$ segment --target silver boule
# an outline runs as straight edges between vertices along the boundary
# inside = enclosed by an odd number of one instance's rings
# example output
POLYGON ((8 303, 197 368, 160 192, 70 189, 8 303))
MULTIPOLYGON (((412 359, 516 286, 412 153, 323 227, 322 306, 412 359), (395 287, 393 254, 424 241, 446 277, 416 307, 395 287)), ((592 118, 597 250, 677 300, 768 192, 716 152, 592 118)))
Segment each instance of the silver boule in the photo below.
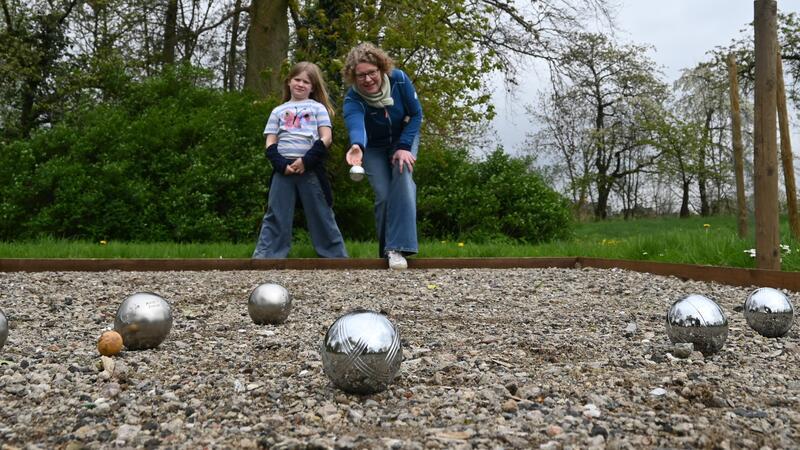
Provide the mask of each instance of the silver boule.
POLYGON ((751 293, 745 301, 743 311, 747 324, 754 330, 763 336, 771 338, 780 337, 786 335, 793 324, 794 316, 794 309, 788 297, 782 292, 776 289, 766 287, 757 289, 751 293))
POLYGON ((255 324, 276 324, 284 322, 288 317, 291 311, 292 305, 292 299, 290 294, 287 289, 280 285, 272 283, 266 283, 258 286, 251 292, 248 302, 248 313, 255 324))
POLYGON ((675 302, 669 309, 666 319, 666 329, 669 339, 674 343, 693 343, 695 349, 706 355, 716 353, 724 346, 728 333, 728 320, 722 309, 717 303, 705 296, 694 294, 675 302))
POLYGON ((360 181, 364 178, 365 174, 365 171, 362 166, 357 165, 353 165, 355 166, 352 166, 349 172, 351 180, 356 181, 360 181))
POLYGON ((403 358, 399 331, 387 317, 376 312, 364 310, 355 310, 342 315, 329 327, 322 343, 320 350, 324 371, 334 386, 348 393, 363 394, 372 394, 386 389, 398 373, 403 358))
POLYGON ((153 293, 145 292, 140 292, 127 297, 121 304, 118 309, 115 320, 114 329, 122 336, 124 346, 130 350, 138 350, 155 348, 165 340, 171 329, 173 324, 172 310, 170 304, 161 297, 153 293))
POLYGON ((0 311, 0 349, 2 349, 7 339, 9 331, 8 321, 5 315, 1 309, 0 311))

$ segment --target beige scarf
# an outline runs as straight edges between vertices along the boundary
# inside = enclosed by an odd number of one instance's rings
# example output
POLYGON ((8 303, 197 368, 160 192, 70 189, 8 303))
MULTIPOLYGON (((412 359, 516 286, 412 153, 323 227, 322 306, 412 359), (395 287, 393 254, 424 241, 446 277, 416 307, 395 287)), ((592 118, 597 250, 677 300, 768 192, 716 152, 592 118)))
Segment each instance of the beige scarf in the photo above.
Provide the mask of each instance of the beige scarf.
POLYGON ((383 73, 383 77, 380 91, 374 94, 365 93, 359 89, 357 84, 354 86, 357 93, 371 106, 377 108, 382 108, 394 105, 394 101, 391 95, 391 88, 388 75, 383 73))

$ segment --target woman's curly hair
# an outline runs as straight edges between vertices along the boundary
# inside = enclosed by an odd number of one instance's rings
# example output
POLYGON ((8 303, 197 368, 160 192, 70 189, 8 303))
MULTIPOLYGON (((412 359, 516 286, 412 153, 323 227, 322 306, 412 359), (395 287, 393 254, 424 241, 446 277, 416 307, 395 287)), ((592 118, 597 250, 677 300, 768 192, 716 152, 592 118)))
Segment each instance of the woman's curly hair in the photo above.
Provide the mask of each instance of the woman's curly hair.
POLYGON ((363 63, 368 63, 376 66, 382 74, 388 74, 394 67, 394 61, 383 50, 371 43, 367 42, 363 42, 351 49, 346 58, 342 73, 344 80, 349 84, 354 84, 356 79, 355 69, 358 64, 363 63))

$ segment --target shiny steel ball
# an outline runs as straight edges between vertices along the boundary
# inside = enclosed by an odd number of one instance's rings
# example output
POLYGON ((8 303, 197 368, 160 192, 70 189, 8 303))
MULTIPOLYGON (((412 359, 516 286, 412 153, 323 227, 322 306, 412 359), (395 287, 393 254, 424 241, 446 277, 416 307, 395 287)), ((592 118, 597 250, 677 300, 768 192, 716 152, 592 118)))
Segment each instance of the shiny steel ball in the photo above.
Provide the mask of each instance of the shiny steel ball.
POLYGON ((6 317, 2 310, 0 310, 0 349, 2 349, 7 339, 9 330, 8 322, 6 317))
POLYGON ((793 307, 787 296, 782 292, 776 289, 770 288, 760 288, 751 293, 746 300, 744 304, 744 314, 747 324, 757 332, 762 335, 769 338, 785 336, 793 325, 794 315, 793 307))
POLYGON ((127 297, 120 305, 116 315, 114 328, 122 337, 124 346, 129 350, 138 350, 155 348, 164 341, 172 328, 173 320, 171 307, 168 302, 156 294, 145 292, 140 292, 127 297))
POLYGON ((292 303, 292 299, 290 294, 287 289, 280 285, 272 283, 258 285, 251 293, 248 302, 248 313, 255 324, 278 324, 284 322, 288 317, 291 311, 292 303))
POLYGON ((387 317, 376 312, 364 310, 355 310, 340 317, 329 327, 322 343, 320 350, 324 371, 334 386, 348 393, 363 394, 371 394, 385 390, 398 373, 403 358, 399 331, 387 317))
POLYGON ((707 355, 718 352, 724 345, 728 334, 728 320, 721 307, 714 301, 704 296, 694 294, 675 302, 669 309, 666 320, 666 330, 670 340, 674 343, 693 343, 695 349, 707 355))
POLYGON ((365 174, 365 171, 362 166, 361 166, 356 165, 352 166, 349 172, 349 175, 352 181, 360 181, 364 178, 365 174))

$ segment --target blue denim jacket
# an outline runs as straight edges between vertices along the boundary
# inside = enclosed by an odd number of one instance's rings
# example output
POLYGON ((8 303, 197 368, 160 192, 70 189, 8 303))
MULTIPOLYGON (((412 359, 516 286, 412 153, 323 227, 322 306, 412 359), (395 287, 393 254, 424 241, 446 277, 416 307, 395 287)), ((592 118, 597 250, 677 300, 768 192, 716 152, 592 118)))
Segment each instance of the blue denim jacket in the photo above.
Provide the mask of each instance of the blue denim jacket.
POLYGON ((421 106, 412 82, 404 72, 398 69, 394 69, 389 76, 392 97, 395 105, 383 108, 370 107, 352 86, 345 96, 343 107, 345 123, 349 133, 351 145, 358 144, 362 149, 378 147, 410 150, 415 138, 419 133, 422 120, 422 113, 421 106))

